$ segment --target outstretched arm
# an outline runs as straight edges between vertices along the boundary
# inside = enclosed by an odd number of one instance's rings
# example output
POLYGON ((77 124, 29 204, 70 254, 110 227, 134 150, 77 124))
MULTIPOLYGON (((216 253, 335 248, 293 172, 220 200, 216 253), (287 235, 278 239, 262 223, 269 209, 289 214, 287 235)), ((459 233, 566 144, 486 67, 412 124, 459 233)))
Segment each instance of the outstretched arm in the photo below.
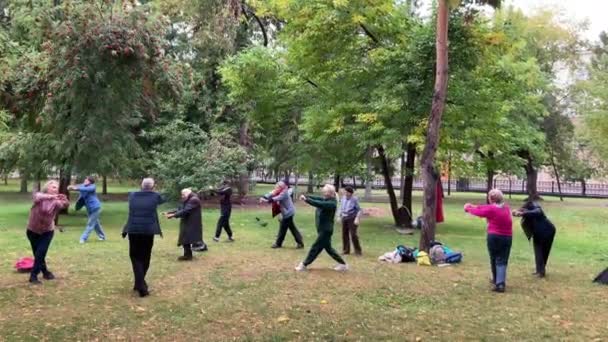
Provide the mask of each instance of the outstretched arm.
POLYGON ((322 198, 315 198, 307 197, 306 196, 305 201, 312 206, 319 208, 326 209, 335 209, 337 205, 335 200, 322 198))
POLYGON ((472 215, 485 218, 487 217, 490 211, 488 210, 489 206, 486 205, 476 206, 468 204, 464 207, 465 212, 466 212, 472 215))

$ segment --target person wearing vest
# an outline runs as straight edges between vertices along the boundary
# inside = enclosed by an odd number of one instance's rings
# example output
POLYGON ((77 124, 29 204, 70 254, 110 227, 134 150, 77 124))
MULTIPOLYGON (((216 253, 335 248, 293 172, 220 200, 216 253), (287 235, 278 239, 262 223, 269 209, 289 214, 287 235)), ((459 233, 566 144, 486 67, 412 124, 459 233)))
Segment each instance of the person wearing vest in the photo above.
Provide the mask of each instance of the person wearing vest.
POLYGON ((157 209, 160 204, 164 203, 164 198, 158 193, 154 191, 154 180, 151 178, 144 178, 141 185, 141 191, 130 192, 128 196, 128 219, 123 229, 122 236, 129 238, 129 255, 131 260, 134 277, 134 285, 133 290, 138 292, 141 298, 149 295, 148 285, 145 280, 150 264, 151 254, 154 242, 154 236, 159 234, 162 238, 162 233, 158 218, 157 209))
POLYGON ((344 189, 344 195, 340 200, 339 218, 342 224, 343 254, 347 255, 350 254, 350 245, 352 240, 353 247, 356 255, 361 255, 362 251, 358 234, 358 229, 360 218, 362 211, 360 207, 358 197, 353 196, 354 190, 351 186, 346 186, 344 189))
POLYGON ((313 244, 305 260, 298 265, 295 269, 300 272, 305 271, 309 265, 313 263, 320 253, 324 250, 339 264, 334 269, 337 271, 347 271, 348 267, 346 263, 343 259, 332 246, 331 241, 333 233, 334 223, 337 207, 336 191, 333 185, 326 184, 322 189, 323 197, 301 195, 300 199, 312 206, 316 208, 315 219, 318 236, 316 240, 313 244))
POLYGON ((490 258, 492 277, 493 291, 503 293, 506 288, 506 279, 508 262, 512 243, 512 223, 511 212, 508 205, 504 201, 503 193, 497 189, 493 189, 488 194, 489 205, 473 205, 469 203, 465 204, 464 208, 465 212, 475 216, 487 219, 487 245, 490 258))
POLYGON ((280 212, 281 218, 278 235, 275 242, 272 246, 272 248, 281 248, 287 232, 287 230, 290 230, 297 244, 297 249, 305 248, 304 247, 303 239, 301 234, 294 223, 295 209, 289 190, 285 182, 281 181, 276 184, 274 191, 260 198, 260 203, 271 203, 273 207, 273 215, 274 217, 275 208, 280 212))

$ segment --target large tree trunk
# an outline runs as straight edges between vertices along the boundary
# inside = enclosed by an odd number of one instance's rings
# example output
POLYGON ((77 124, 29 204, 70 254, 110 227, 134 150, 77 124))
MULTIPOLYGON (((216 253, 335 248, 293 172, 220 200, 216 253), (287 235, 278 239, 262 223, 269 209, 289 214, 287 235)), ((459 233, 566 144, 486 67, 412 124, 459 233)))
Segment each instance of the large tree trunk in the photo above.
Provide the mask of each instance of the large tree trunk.
MULTIPOLYGON (((239 145, 243 147, 248 155, 251 149, 251 140, 249 132, 249 124, 247 120, 243 120, 240 126, 239 131, 239 145)), ((238 181, 237 188, 239 195, 241 203, 244 198, 248 193, 249 189, 249 181, 250 183, 249 171, 247 167, 240 173, 238 181)))
POLYGON ((487 167, 486 174, 486 203, 490 204, 488 195, 491 189, 492 190, 493 188, 493 182, 495 174, 495 170, 493 168, 487 167))
POLYGON ((27 193, 27 177, 25 174, 25 172, 19 171, 19 176, 21 179, 21 183, 19 188, 19 192, 23 194, 27 193))
POLYGON ((400 212, 398 205, 397 199, 392 182, 390 171, 390 164, 388 159, 386 156, 384 148, 381 144, 377 148, 378 152, 381 162, 382 167, 381 168, 385 183, 387 194, 388 194, 391 208, 391 212, 393 216, 394 222, 396 226, 404 226, 406 219, 400 212))
POLYGON ((340 174, 336 172, 334 175, 334 186, 337 192, 338 190, 339 192, 341 181, 341 176, 340 174))
POLYGON ((405 175, 404 184, 402 190, 402 208, 404 208, 407 216, 404 223, 409 228, 414 217, 412 210, 412 196, 413 190, 414 174, 416 151, 416 144, 412 143, 407 143, 406 148, 405 175))
POLYGON ((373 175, 372 170, 372 166, 373 148, 369 147, 368 147, 365 158, 366 166, 366 171, 365 190, 364 199, 367 201, 371 201, 372 197, 373 175))
POLYGON ((559 173, 556 164, 554 156, 553 151, 551 151, 551 162, 556 178, 558 187, 558 191, 560 199, 560 201, 564 201, 561 189, 561 185, 559 173))
POLYGON ((435 171, 435 155, 438 147, 441 122, 446 100, 448 81, 448 26, 449 10, 447 0, 438 0, 437 5, 436 46, 436 76, 431 109, 425 141, 425 146, 422 154, 421 169, 424 185, 423 212, 423 225, 420 238, 419 246, 420 250, 429 252, 430 246, 430 242, 435 239, 436 217, 436 187, 438 175, 435 171))
POLYGON ((314 175, 312 171, 309 171, 308 175, 308 179, 307 192, 308 193, 310 194, 314 192, 314 175))
POLYGON ((102 176, 102 193, 103 195, 107 195, 108 191, 107 190, 107 178, 104 174, 104 176, 102 176))
POLYGON ((526 174, 526 189, 528 196, 527 200, 540 200, 541 198, 539 194, 537 189, 538 171, 534 165, 532 157, 528 151, 524 152, 526 162, 524 167, 526 174))
MULTIPOLYGON (((581 179, 582 193, 582 195, 586 197, 587 193, 587 186, 586 181, 585 179, 581 179)), ((561 191, 560 194, 561 196, 561 191)))

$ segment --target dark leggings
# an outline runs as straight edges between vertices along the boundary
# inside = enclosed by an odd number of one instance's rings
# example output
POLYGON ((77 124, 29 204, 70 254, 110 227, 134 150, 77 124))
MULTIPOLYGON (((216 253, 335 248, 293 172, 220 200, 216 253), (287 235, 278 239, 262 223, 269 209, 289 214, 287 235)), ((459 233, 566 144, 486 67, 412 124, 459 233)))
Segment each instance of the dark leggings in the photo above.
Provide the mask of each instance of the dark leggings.
POLYGON ((305 267, 309 265, 317 258, 320 253, 324 250, 336 261, 341 264, 345 264, 345 261, 343 259, 332 246, 331 241, 333 230, 327 231, 319 231, 319 234, 316 240, 313 244, 304 262, 305 267))
POLYGON ((280 223, 279 232, 275 244, 278 246, 282 246, 284 240, 288 229, 292 234, 295 240, 298 245, 303 245, 303 239, 301 234, 297 228, 294 223, 294 218, 292 215, 291 217, 283 218, 280 223))
POLYGON ((219 238, 223 229, 225 230, 229 238, 231 238, 233 234, 230 226, 231 208, 232 207, 225 206, 227 207, 222 206, 221 211, 221 213, 217 223, 215 235, 215 238, 219 238))
POLYGON ((543 276, 545 275, 545 270, 552 246, 555 234, 555 230, 550 231, 542 234, 533 234, 533 244, 534 248, 536 269, 536 273, 543 276))
POLYGON ((150 266, 151 253, 154 241, 154 235, 133 234, 129 234, 129 253, 132 265, 134 276, 134 289, 141 291, 147 291, 148 289, 145 278, 150 266))
POLYGON ((27 230, 26 234, 30 242, 33 254, 35 259, 33 268, 31 272, 31 277, 36 278, 41 271, 44 275, 49 273, 45 260, 47 253, 54 235, 54 231, 51 231, 40 234, 27 230))
POLYGON ((494 284, 506 284, 506 272, 512 244, 512 237, 492 234, 488 234, 487 239, 487 245, 490 259, 492 275, 494 284))

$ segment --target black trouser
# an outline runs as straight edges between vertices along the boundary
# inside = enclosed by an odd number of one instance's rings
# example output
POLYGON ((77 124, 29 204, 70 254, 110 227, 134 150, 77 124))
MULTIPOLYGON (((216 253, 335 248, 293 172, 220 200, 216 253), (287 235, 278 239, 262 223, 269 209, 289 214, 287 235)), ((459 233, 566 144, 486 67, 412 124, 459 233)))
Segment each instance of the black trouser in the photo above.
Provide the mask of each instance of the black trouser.
POLYGON ((356 254, 361 254, 362 251, 358 235, 358 226, 354 224, 356 217, 348 217, 346 218, 342 218, 342 231, 343 247, 343 251, 346 255, 350 253, 350 243, 352 238, 352 242, 356 254))
POLYGON ((229 238, 233 237, 232 236, 232 231, 230 225, 231 210, 231 206, 226 206, 222 205, 221 209, 221 213, 219 218, 217 224, 215 235, 216 238, 219 238, 221 234, 223 228, 226 232, 229 238))
POLYGON ((545 270, 548 259, 552 246, 555 234, 555 230, 544 233, 533 235, 533 242, 535 258, 536 268, 536 273, 543 276, 545 275, 545 270))
POLYGON ((49 272, 46 265, 45 259, 52 240, 54 235, 54 231, 51 231, 40 234, 27 230, 26 234, 30 242, 34 258, 34 264, 31 273, 31 277, 36 278, 41 271, 44 274, 48 274, 49 272))
POLYGON ((144 291, 148 289, 145 277, 149 268, 150 264, 151 253, 154 241, 154 235, 133 234, 129 234, 129 253, 132 265, 134 276, 134 288, 137 290, 144 291))
POLYGON ((288 229, 290 230, 295 240, 298 245, 303 245, 303 239, 301 234, 295 225, 293 220, 294 216, 286 218, 281 218, 279 230, 278 235, 275 244, 278 246, 282 246, 284 240, 288 229))
POLYGON ((333 230, 328 230, 326 231, 322 230, 318 232, 318 236, 316 240, 313 244, 304 262, 303 262, 305 266, 310 265, 318 256, 323 249, 336 261, 341 264, 345 264, 345 262, 339 254, 335 250, 331 245, 331 241, 333 230))
POLYGON ((493 283, 497 285, 506 283, 506 274, 512 241, 512 237, 492 234, 488 234, 487 239, 487 245, 490 257, 491 266, 493 281, 493 283))

